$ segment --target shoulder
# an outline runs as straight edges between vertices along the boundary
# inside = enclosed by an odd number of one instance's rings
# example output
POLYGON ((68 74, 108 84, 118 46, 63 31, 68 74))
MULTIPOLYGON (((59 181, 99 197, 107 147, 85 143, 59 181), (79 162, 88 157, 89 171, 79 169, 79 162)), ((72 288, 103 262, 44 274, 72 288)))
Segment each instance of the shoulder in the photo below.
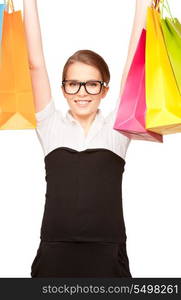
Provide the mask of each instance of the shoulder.
POLYGON ((41 126, 41 125, 45 124, 51 120, 58 118, 58 119, 63 121, 63 115, 61 111, 56 108, 55 102, 53 97, 52 96, 49 102, 44 108, 44 109, 40 111, 35 113, 35 117, 37 122, 37 127, 41 126))

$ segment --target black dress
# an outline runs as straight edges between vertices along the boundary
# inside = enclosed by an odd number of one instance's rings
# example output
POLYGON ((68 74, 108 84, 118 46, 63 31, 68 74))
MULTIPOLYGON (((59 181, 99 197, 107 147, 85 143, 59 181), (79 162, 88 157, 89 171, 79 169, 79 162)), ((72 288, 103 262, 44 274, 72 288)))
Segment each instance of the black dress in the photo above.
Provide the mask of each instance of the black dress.
POLYGON ((46 155, 44 160, 45 164, 47 186, 44 213, 41 228, 41 241, 35 257, 31 267, 31 277, 132 277, 130 272, 126 246, 126 236, 122 205, 122 177, 124 170, 125 160, 114 152, 104 148, 87 149, 82 151, 78 151, 67 147, 58 147, 46 155))

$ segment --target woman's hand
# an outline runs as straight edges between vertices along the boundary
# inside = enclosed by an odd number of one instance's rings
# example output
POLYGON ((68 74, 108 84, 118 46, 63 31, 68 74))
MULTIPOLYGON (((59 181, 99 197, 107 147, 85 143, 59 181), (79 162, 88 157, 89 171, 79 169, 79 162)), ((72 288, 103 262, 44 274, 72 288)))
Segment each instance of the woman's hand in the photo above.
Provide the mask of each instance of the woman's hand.
MULTIPOLYGON (((136 5, 134 21, 133 23, 133 27, 132 32, 133 30, 135 34, 138 30, 140 33, 140 28, 145 28, 146 30, 146 15, 148 6, 151 6, 154 1, 152 0, 136 0, 136 5)), ((154 0, 156 1, 158 0, 154 0)))
POLYGON ((25 31, 27 40, 29 56, 29 62, 31 67, 34 68, 44 65, 44 59, 42 42, 40 26, 38 13, 37 2, 36 0, 23 0, 23 6, 25 31))
POLYGON ((131 65, 134 55, 141 33, 142 29, 145 28, 146 30, 146 20, 147 8, 151 6, 152 6, 153 2, 156 1, 161 1, 159 0, 136 0, 135 7, 135 12, 132 29, 131 36, 128 49, 128 53, 127 58, 123 72, 121 83, 120 91, 120 95, 122 94, 126 79, 127 75, 131 65))
POLYGON ((23 0, 24 23, 28 52, 28 56, 30 69, 35 105, 35 111, 38 112, 42 110, 49 103, 51 99, 51 90, 48 76, 44 57, 42 41, 40 25, 38 13, 37 2, 36 0, 23 0))

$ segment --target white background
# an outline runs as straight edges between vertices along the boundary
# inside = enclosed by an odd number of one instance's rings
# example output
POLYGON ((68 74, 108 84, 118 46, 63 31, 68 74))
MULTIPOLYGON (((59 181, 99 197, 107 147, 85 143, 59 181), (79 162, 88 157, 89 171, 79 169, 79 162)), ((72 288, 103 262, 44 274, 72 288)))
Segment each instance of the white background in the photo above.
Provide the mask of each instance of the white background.
MULTIPOLYGON (((132 141, 128 149, 123 184, 123 205, 127 236, 127 249, 130 265, 130 269, 133 277, 181 277, 181 194, 180 190, 181 184, 181 133, 164 136, 164 144, 145 141, 132 141)), ((90 0, 68 0, 64 1, 58 0, 37 0, 43 40, 44 51, 53 95, 56 107, 64 112, 68 107, 60 88, 62 70, 67 58, 79 49, 90 49, 100 54, 105 60, 109 66, 111 74, 110 91, 101 106, 104 115, 108 114, 115 105, 118 95, 122 72, 125 63, 134 14, 135 6, 135 0, 90 0)), ((43 214, 46 188, 43 151, 34 129, 32 130, 0 130, 0 251, 0 277, 30 277, 30 268, 39 244, 40 228, 43 214)), ((181 5, 180 0, 169 0, 173 14, 181 20, 181 5)), ((23 9, 23 0, 14 0, 15 10, 23 9)))

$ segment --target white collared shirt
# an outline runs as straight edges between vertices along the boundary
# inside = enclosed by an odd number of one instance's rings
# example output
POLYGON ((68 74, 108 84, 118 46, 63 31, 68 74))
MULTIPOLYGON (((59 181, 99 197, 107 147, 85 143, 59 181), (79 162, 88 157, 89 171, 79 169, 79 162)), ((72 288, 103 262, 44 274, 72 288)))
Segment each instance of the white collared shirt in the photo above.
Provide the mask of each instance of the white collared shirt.
POLYGON ((68 147, 74 149, 78 151, 82 151, 89 148, 104 148, 110 150, 118 155, 124 159, 125 159, 127 149, 129 144, 131 140, 127 137, 113 128, 114 123, 116 114, 116 109, 109 113, 108 116, 104 117, 100 108, 99 108, 86 136, 85 135, 83 127, 80 124, 71 114, 69 108, 67 111, 65 117, 61 111, 56 109, 55 104, 52 97, 51 100, 43 110, 35 114, 37 123, 37 127, 35 129, 42 147, 45 156, 50 152, 55 149, 59 147, 68 147))

